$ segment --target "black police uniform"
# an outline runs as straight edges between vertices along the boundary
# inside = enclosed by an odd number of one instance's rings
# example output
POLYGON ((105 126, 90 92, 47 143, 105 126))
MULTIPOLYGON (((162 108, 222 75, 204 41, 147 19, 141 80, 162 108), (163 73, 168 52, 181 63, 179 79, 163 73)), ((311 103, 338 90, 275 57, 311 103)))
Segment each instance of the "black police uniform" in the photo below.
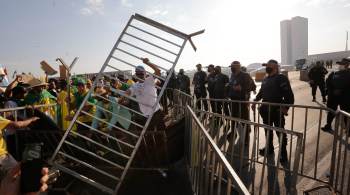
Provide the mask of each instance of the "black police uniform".
MULTIPOLYGON (((330 73, 326 81, 327 90, 328 94, 327 107, 332 109, 333 110, 337 110, 337 109, 339 105, 340 109, 346 112, 350 112, 350 69, 344 69, 346 70, 342 70, 335 72, 330 73)), ((334 118, 334 114, 330 112, 329 112, 327 116, 327 122, 326 126, 321 129, 327 131, 332 131, 331 126, 332 122, 334 118)))
MULTIPOLYGON (((248 73, 240 71, 237 75, 232 74, 229 82, 228 89, 228 96, 231 100, 248 101, 249 101, 250 96, 250 92, 256 90, 256 86, 254 82, 248 73), (233 90, 233 86, 241 86, 241 90, 237 91, 233 90)), ((234 102, 230 104, 231 110, 231 116, 236 117, 243 118, 241 119, 249 120, 249 109, 247 104, 242 104, 234 102)))
POLYGON ((189 95, 191 94, 190 91, 190 80, 188 76, 183 74, 178 74, 177 79, 179 90, 184 92, 189 95))
MULTIPOLYGON (((289 81, 287 77, 281 74, 274 74, 276 75, 269 76, 264 79, 262 83, 261 88, 259 92, 256 97, 255 101, 258 101, 262 99, 262 102, 278 103, 285 104, 294 104, 294 95, 289 81)), ((275 106, 261 105, 259 112, 263 120, 264 124, 277 127, 284 128, 285 123, 285 119, 280 106, 275 106)), ((282 139, 282 143, 281 160, 287 160, 287 148, 286 150, 287 142, 287 137, 285 133, 276 132, 277 136, 278 136, 279 140, 282 139)), ((267 145, 268 149, 268 153, 273 153, 273 135, 272 131, 265 130, 265 135, 267 139, 267 133, 269 133, 269 142, 267 145)))
MULTIPOLYGON (((228 76, 222 73, 219 73, 215 75, 215 80, 213 92, 213 97, 216 99, 225 99, 227 96, 225 88, 226 84, 230 81, 229 80, 228 76)), ((222 109, 224 109, 224 113, 227 115, 229 115, 228 107, 226 103, 224 105, 221 101, 217 101, 216 103, 215 101, 215 110, 212 110, 215 112, 220 114, 222 113, 222 109)))
MULTIPOLYGON (((209 98, 212 99, 214 98, 214 94, 215 82, 215 78, 216 74, 214 73, 210 73, 209 75, 208 73, 207 80, 207 90, 209 94, 209 98)), ((214 101, 210 101, 210 103, 212 111, 215 111, 216 107, 215 108, 215 103, 214 101)))
POLYGON ((315 101, 316 92, 317 88, 318 87, 321 92, 321 94, 325 103, 326 99, 325 80, 325 76, 328 72, 325 67, 324 67, 320 65, 315 65, 317 66, 312 67, 309 72, 308 75, 310 79, 312 82, 310 83, 312 90, 313 101, 315 101))
MULTIPOLYGON (((193 81, 194 85, 194 93, 196 97, 197 100, 201 98, 206 98, 207 94, 206 90, 205 85, 207 81, 207 76, 205 72, 203 71, 197 71, 194 75, 193 81)), ((204 108, 207 112, 208 109, 208 106, 207 101, 203 101, 204 108)), ((199 101, 198 100, 196 104, 198 109, 201 109, 201 102, 199 101)))

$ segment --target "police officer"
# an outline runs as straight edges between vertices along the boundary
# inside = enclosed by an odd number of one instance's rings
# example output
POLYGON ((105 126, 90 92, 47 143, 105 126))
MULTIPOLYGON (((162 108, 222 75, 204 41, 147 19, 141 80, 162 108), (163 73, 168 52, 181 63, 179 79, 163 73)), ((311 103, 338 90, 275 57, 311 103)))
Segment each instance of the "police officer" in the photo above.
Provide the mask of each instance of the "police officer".
MULTIPOLYGON (((228 97, 232 100, 245 101, 249 101, 250 96, 250 92, 256 90, 256 86, 253 80, 249 74, 245 72, 241 71, 241 65, 239 61, 233 61, 230 66, 231 68, 231 75, 228 87, 228 97)), ((231 107, 231 115, 234 117, 238 117, 247 120, 249 120, 249 109, 247 104, 237 103, 238 102, 234 102, 230 105, 231 107)))
POLYGON ((319 61, 317 61, 315 66, 312 67, 309 72, 308 75, 310 79, 310 84, 312 89, 312 93, 313 99, 312 101, 316 101, 316 94, 317 86, 321 92, 323 99, 324 104, 326 101, 325 81, 325 76, 328 72, 326 68, 324 66, 323 67, 319 61))
MULTIPOLYGON (((227 96, 225 88, 226 84, 228 84, 229 80, 229 77, 221 72, 221 68, 220 66, 216 66, 214 69, 215 73, 215 80, 213 92, 214 93, 213 96, 215 99, 225 99, 227 96)), ((216 101, 215 104, 215 108, 214 112, 221 114, 223 109, 225 114, 228 115, 229 115, 228 107, 227 104, 220 101, 216 101)))
MULTIPOLYGON (((202 66, 201 64, 197 64, 196 67, 197 67, 197 71, 194 75, 194 77, 192 83, 194 86, 194 93, 196 97, 197 100, 201 98, 206 98, 207 94, 205 85, 207 81, 207 74, 203 71, 202 70, 202 66)), ((206 99, 203 103, 205 111, 209 110, 208 109, 208 105, 206 99)), ((199 101, 197 101, 196 105, 198 109, 201 109, 201 102, 199 101)))
MULTIPOLYGON (((214 95, 215 81, 215 74, 216 76, 214 65, 212 64, 211 63, 208 67, 207 85, 207 90, 209 94, 209 97, 210 99, 214 99, 214 95)), ((211 108, 214 113, 216 108, 215 106, 215 102, 214 101, 210 101, 211 108)))
POLYGON ((179 90, 184 92, 189 95, 191 94, 190 91, 190 78, 186 75, 184 73, 184 69, 180 69, 178 75, 177 74, 177 79, 179 90))
MULTIPOLYGON (((279 73, 278 68, 278 62, 275 60, 270 60, 263 66, 266 66, 266 70, 267 76, 262 83, 261 88, 254 101, 258 101, 274 103, 289 104, 294 104, 294 95, 289 81, 287 77, 279 73)), ((259 112, 263 120, 264 124, 281 128, 284 128, 285 122, 284 116, 288 114, 288 107, 275 106, 261 105, 259 112)), ((266 144, 267 148, 260 149, 259 152, 260 155, 264 155, 266 149, 268 154, 274 154, 273 141, 273 132, 265 129, 265 135, 267 139, 268 143, 266 144)), ((276 132, 279 139, 282 139, 281 154, 280 160, 282 163, 288 161, 287 154, 287 137, 285 133, 276 132)))
MULTIPOLYGON (((335 63, 338 64, 338 71, 330 73, 326 81, 327 90, 328 94, 327 107, 333 110, 337 110, 338 106, 340 106, 340 109, 347 112, 350 112, 350 71, 349 67, 350 63, 350 59, 346 58, 345 58, 340 61, 335 63)), ((322 130, 330 132, 333 131, 331 127, 332 122, 334 118, 334 114, 330 112, 329 112, 327 116, 327 123, 323 128, 322 126, 322 130)))

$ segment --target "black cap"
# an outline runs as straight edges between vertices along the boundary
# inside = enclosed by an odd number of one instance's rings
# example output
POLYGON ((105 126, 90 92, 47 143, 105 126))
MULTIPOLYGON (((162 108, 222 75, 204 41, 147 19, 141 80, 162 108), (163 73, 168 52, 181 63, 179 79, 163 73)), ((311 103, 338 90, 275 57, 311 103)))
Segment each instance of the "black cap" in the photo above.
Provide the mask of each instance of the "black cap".
POLYGON ((209 67, 214 68, 214 66, 215 65, 212 64, 208 65, 208 68, 211 68, 209 67))
POLYGON ((336 64, 343 65, 349 65, 350 63, 350 59, 346 58, 344 58, 340 61, 336 62, 336 64))
POLYGON ((278 65, 278 62, 276 60, 272 59, 270 59, 267 63, 263 63, 262 66, 266 66, 268 64, 273 64, 278 65))
POLYGON ((229 67, 233 66, 234 65, 241 65, 239 61, 233 61, 229 67))

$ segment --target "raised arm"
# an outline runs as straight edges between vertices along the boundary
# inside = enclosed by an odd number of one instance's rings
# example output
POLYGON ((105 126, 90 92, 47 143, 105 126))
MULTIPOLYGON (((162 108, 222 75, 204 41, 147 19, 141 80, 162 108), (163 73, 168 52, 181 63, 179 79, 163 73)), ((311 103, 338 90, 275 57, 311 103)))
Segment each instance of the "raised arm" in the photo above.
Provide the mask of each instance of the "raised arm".
POLYGON ((143 63, 147 65, 153 69, 154 70, 154 74, 158 76, 161 76, 161 72, 160 70, 155 64, 151 63, 149 59, 147 58, 142 58, 143 63))

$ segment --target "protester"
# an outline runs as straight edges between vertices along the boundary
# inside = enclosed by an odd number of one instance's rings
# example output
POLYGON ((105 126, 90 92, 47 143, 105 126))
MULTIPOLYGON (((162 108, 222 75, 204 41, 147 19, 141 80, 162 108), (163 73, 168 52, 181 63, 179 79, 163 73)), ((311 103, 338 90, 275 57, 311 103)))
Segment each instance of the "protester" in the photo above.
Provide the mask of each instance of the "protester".
MULTIPOLYGON (((338 70, 335 72, 330 73, 326 81, 327 90, 328 94, 327 107, 335 111, 338 107, 339 106, 341 110, 350 113, 350 71, 349 67, 350 63, 350 59, 346 58, 345 58, 340 61, 335 63, 338 64, 338 70)), ((322 128, 323 131, 332 132, 333 130, 331 126, 332 126, 332 122, 335 116, 332 112, 328 112, 326 125, 322 128)))
MULTIPOLYGON (((194 93, 196 97, 197 100, 196 105, 198 109, 201 109, 201 101, 197 101, 202 98, 206 98, 207 96, 205 84, 207 83, 207 76, 205 72, 203 71, 202 70, 202 66, 201 64, 197 64, 196 67, 197 67, 197 71, 194 75, 192 83, 194 86, 194 93)), ((203 101, 204 110, 207 111, 208 109, 208 104, 206 100, 203 101)))
POLYGON ((12 121, 4 118, 0 116, 0 171, 1 175, 6 175, 3 173, 5 173, 16 166, 17 162, 8 151, 6 143, 4 137, 5 129, 9 130, 14 131, 17 129, 25 128, 40 118, 36 117, 31 118, 21 121, 12 121))
POLYGON ((111 132, 111 131, 114 127, 114 126, 128 130, 130 125, 131 118, 131 114, 130 113, 126 108, 122 107, 118 104, 118 100, 117 98, 110 95, 108 91, 103 88, 101 88, 95 92, 95 98, 97 99, 96 110, 93 121, 92 122, 92 127, 95 129, 99 129, 100 125, 99 126, 100 121, 96 119, 99 118, 103 118, 108 122, 107 127, 103 128, 103 131, 107 132, 111 132))
MULTIPOLYGON (((261 88, 254 101, 259 101, 272 103, 289 104, 294 104, 294 95, 289 81, 287 77, 282 74, 278 73, 278 62, 275 60, 270 60, 263 66, 266 66, 266 72, 268 76, 264 79, 262 83, 261 88)), ((285 122, 284 116, 288 114, 288 107, 277 106, 261 105, 259 112, 263 120, 264 124, 281 128, 284 128, 285 122)), ((267 154, 274 154, 273 139, 273 131, 265 129, 265 136, 267 140, 266 147, 259 150, 259 155, 265 155, 265 151, 267 150, 267 154)), ((282 140, 281 153, 280 161, 283 163, 288 161, 287 152, 287 135, 276 131, 279 140, 283 139, 282 140)), ((252 108, 255 110, 255 107, 252 108)))
POLYGON ((324 104, 326 101, 326 97, 325 80, 325 76, 328 72, 326 68, 324 66, 323 67, 319 61, 317 61, 315 66, 313 66, 310 70, 308 74, 308 76, 310 79, 310 83, 312 90, 312 94, 313 98, 312 101, 316 101, 316 94, 317 86, 321 92, 324 104))
POLYGON ((56 89, 57 84, 55 79, 50 79, 49 82, 48 86, 48 90, 47 91, 53 96, 57 98, 58 93, 57 91, 57 87, 56 89))
MULTIPOLYGON (((154 108, 154 113, 152 118, 149 124, 148 129, 151 131, 155 130, 158 131, 164 131, 165 129, 164 114, 161 109, 159 103, 157 103, 157 92, 156 85, 157 81, 152 74, 146 75, 146 69, 140 65, 136 67, 135 72, 138 81, 128 89, 125 93, 126 96, 135 96, 137 101, 138 101, 139 107, 142 113, 146 116, 151 117, 154 108)), ((154 70, 154 75, 160 76, 161 74, 160 70, 157 66, 150 62, 148 58, 143 58, 142 60, 144 64, 145 64, 154 70)), ((129 102, 125 98, 121 98, 118 102, 125 105, 129 102)))

